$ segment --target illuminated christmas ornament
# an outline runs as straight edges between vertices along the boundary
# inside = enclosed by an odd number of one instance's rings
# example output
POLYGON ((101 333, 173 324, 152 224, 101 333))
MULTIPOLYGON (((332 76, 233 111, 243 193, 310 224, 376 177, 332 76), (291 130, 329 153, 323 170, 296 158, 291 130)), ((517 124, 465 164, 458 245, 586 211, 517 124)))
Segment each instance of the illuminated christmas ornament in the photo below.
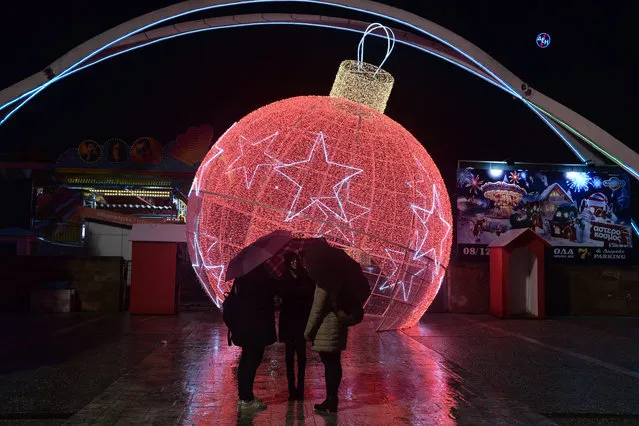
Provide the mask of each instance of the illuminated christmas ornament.
POLYGON ((205 157, 194 179, 189 196, 187 215, 187 241, 194 268, 207 293, 219 308, 231 283, 223 281, 227 262, 246 245, 275 229, 288 229, 298 236, 323 237, 344 248, 361 263, 371 282, 373 292, 365 307, 367 314, 380 318, 379 329, 403 328, 415 324, 434 299, 444 276, 450 255, 452 215, 448 196, 440 173, 425 149, 406 129, 377 110, 349 99, 317 96, 305 96, 282 100, 260 108, 243 118, 224 133, 205 157))

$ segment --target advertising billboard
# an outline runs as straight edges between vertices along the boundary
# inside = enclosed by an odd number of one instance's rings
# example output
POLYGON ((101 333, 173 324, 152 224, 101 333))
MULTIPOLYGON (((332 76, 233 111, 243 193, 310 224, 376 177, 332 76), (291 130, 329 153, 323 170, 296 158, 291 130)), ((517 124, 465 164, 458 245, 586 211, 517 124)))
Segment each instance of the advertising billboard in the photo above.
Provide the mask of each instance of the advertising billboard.
POLYGON ((487 246, 504 232, 511 229, 530 228, 545 239, 552 247, 552 258, 570 261, 621 261, 629 259, 632 246, 632 229, 630 213, 630 180, 627 174, 616 168, 585 168, 577 166, 525 165, 509 166, 502 163, 460 163, 457 173, 457 246, 459 258, 488 258, 489 250, 487 246))

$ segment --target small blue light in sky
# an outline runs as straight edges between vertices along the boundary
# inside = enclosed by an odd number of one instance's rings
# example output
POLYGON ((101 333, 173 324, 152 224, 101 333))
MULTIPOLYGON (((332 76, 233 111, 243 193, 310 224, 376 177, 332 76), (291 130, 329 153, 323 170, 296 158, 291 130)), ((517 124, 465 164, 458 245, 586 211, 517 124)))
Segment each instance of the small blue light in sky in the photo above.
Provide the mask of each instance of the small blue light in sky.
POLYGON ((536 39, 536 43, 538 47, 542 48, 546 48, 550 45, 551 41, 551 38, 549 34, 544 32, 539 34, 536 39))

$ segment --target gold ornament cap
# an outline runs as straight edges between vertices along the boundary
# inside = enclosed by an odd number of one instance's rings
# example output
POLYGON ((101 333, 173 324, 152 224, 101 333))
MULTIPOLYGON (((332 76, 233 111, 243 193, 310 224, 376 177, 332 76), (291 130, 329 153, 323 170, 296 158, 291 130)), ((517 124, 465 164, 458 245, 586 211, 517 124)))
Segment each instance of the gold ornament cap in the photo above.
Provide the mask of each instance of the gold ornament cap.
POLYGON ((394 79, 392 75, 386 71, 374 65, 363 62, 358 62, 354 60, 346 60, 340 63, 339 69, 330 93, 330 97, 343 98, 366 105, 382 113, 384 113, 394 83, 394 79))
POLYGON ((341 63, 330 93, 330 97, 343 98, 366 105, 384 114, 384 112, 394 84, 394 77, 389 73, 381 68, 390 55, 395 43, 395 37, 392 29, 376 23, 368 26, 358 46, 357 60, 346 60, 341 63), (386 33, 387 45, 386 55, 380 65, 376 66, 363 61, 364 51, 364 43, 366 36, 376 29, 381 29, 386 33))

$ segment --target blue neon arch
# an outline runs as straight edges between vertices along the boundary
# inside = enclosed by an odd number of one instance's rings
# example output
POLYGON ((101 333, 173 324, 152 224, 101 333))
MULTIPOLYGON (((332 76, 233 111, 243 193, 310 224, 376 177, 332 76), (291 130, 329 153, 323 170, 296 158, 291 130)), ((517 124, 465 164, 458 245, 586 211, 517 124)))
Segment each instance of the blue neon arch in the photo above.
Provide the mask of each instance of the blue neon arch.
MULTIPOLYGON (((262 3, 272 3, 295 2, 317 4, 331 6, 372 15, 380 18, 387 19, 414 29, 442 43, 458 52, 470 60, 502 84, 505 90, 521 100, 522 96, 493 72, 471 56, 451 43, 415 25, 398 18, 390 14, 385 14, 366 9, 365 5, 371 5, 391 11, 408 13, 395 8, 364 0, 347 0, 342 3, 338 1, 310 0, 212 0, 212 4, 200 7, 196 7, 179 12, 167 17, 161 18, 122 35, 110 41, 57 74, 50 80, 30 92, 23 101, 0 121, 0 126, 15 112, 39 93, 56 81, 62 76, 78 67, 79 65, 113 45, 129 37, 163 23, 188 15, 224 7, 262 3), (361 4, 363 6, 357 6, 346 4, 346 3, 361 4)), ((203 2, 193 1, 188 1, 159 10, 158 12, 171 9, 175 6, 182 6, 187 7, 203 2)), ((141 19, 154 13, 152 12, 136 19, 141 19)), ((408 14, 416 18, 423 19, 412 14, 408 14)), ((7 104, 3 104, 0 109, 3 109, 7 104)))
MULTIPOLYGON (((46 88, 77 68, 83 63, 113 45, 131 36, 173 19, 208 10, 225 7, 250 4, 265 3, 297 2, 319 4, 360 12, 396 22, 428 36, 461 54, 496 81, 502 89, 521 100, 548 124, 552 121, 578 137, 581 141, 620 166, 639 179, 639 155, 600 128, 562 105, 532 90, 513 74, 478 48, 455 34, 414 14, 395 8, 365 0, 191 0, 149 13, 119 26, 87 42, 60 58, 62 71, 49 80, 18 96, 20 103, 9 112, 0 123, 4 122, 21 107, 46 88), (89 44, 102 44, 98 49, 65 67, 64 60, 79 48, 87 48, 89 44), (472 56, 482 57, 491 67, 486 66, 472 56), (473 54, 468 53, 446 38, 455 41, 473 54), (130 30, 131 22, 138 26, 130 30), (514 87, 521 87, 521 92, 514 87), (592 141, 598 139, 598 144, 592 141)), ((565 132, 552 125, 553 130, 557 135, 565 132)), ((14 100, 10 99, 0 109, 13 104, 14 100)), ((39 74, 26 80, 43 79, 39 74)))
MULTIPOLYGON (((293 25, 314 27, 339 30, 358 33, 362 34, 365 31, 357 29, 332 25, 290 21, 271 21, 267 22, 239 23, 230 25, 201 28, 170 35, 162 37, 127 48, 105 56, 95 61, 81 66, 59 76, 56 80, 56 82, 88 68, 92 66, 126 53, 164 41, 179 37, 213 30, 255 26, 264 25, 293 25)), ((492 80, 480 72, 459 62, 454 61, 432 49, 429 49, 408 41, 397 39, 398 44, 399 43, 432 55, 447 62, 459 67, 489 83, 495 87, 510 94, 512 93, 501 85, 492 80)), ((543 121, 571 150, 579 159, 584 164, 587 160, 561 130, 557 125, 548 119, 541 113, 527 103, 524 104, 543 121)), ((14 103, 34 92, 39 88, 35 88, 9 103, 14 103)), ((382 35, 373 33, 372 36, 379 37, 384 37, 382 35)))

